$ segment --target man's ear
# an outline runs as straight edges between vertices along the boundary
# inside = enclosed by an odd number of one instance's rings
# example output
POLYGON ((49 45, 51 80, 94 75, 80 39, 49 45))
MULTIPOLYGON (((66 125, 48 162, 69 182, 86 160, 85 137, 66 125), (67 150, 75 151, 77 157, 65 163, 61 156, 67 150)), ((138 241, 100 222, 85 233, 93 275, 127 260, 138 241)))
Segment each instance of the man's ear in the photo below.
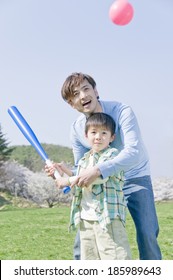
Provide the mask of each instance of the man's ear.
POLYGON ((99 99, 99 95, 96 87, 94 89, 95 94, 97 98, 98 99, 99 99))
POLYGON ((70 106, 74 108, 73 103, 71 100, 68 100, 67 102, 70 106))

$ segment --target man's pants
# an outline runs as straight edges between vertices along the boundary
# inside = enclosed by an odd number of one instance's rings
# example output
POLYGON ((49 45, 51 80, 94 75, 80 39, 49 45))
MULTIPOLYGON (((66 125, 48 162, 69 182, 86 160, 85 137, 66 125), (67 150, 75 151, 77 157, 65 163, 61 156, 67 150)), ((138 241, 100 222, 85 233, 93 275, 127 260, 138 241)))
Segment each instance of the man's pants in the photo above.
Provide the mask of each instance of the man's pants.
MULTIPOLYGON (((150 176, 146 176, 142 177, 126 180, 123 189, 127 202, 127 206, 135 224, 136 230, 136 236, 138 245, 139 255, 140 260, 159 260, 162 258, 159 246, 157 240, 159 229, 157 217, 155 208, 154 199, 151 180, 150 176)), ((80 258, 80 237, 78 232, 75 239, 74 250, 74 259, 79 260, 80 258)))

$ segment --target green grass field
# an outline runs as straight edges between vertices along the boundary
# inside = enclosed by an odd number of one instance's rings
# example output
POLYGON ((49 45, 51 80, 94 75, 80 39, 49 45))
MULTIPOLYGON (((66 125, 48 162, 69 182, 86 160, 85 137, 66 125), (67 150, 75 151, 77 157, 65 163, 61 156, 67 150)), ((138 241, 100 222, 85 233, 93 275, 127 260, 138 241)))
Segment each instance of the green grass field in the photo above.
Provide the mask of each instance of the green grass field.
MULTIPOLYGON (((57 208, 29 208, 25 209, 17 208, 13 208, 1 209, 0 214, 0 238, 1 242, 0 251, 0 259, 3 260, 68 260, 73 259, 73 247, 75 232, 71 233, 68 233, 68 226, 70 207, 62 206, 57 208)), ((159 220, 160 228, 159 242, 162 252, 164 260, 173 260, 173 202, 156 203, 157 212, 159 220)), ((129 214, 128 213, 127 222, 127 229, 132 250, 133 259, 138 259, 138 253, 135 238, 135 231, 134 226, 129 214)))

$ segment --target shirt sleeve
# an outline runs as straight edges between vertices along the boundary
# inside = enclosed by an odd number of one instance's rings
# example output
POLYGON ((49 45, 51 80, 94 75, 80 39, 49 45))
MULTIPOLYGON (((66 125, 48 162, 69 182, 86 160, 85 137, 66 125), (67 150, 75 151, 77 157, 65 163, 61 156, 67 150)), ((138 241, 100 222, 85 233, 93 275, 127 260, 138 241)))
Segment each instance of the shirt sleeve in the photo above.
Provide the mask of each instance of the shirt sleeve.
POLYGON ((98 163, 97 165, 101 173, 103 178, 105 178, 112 175, 122 171, 126 172, 135 167, 142 161, 142 158, 146 151, 143 150, 144 145, 142 144, 142 140, 141 135, 136 117, 131 108, 127 107, 123 109, 122 110, 119 117, 118 124, 120 130, 120 134, 123 146, 122 150, 121 150, 117 156, 112 159, 109 160, 102 163, 98 163))

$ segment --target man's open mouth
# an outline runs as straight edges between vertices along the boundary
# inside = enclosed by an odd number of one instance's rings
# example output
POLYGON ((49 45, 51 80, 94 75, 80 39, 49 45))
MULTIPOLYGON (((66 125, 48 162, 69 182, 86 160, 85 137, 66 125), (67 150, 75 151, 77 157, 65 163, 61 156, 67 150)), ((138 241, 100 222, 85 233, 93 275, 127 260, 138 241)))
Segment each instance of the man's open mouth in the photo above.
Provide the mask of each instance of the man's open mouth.
POLYGON ((90 100, 88 101, 87 101, 82 104, 84 107, 90 104, 91 102, 91 100, 90 100))

